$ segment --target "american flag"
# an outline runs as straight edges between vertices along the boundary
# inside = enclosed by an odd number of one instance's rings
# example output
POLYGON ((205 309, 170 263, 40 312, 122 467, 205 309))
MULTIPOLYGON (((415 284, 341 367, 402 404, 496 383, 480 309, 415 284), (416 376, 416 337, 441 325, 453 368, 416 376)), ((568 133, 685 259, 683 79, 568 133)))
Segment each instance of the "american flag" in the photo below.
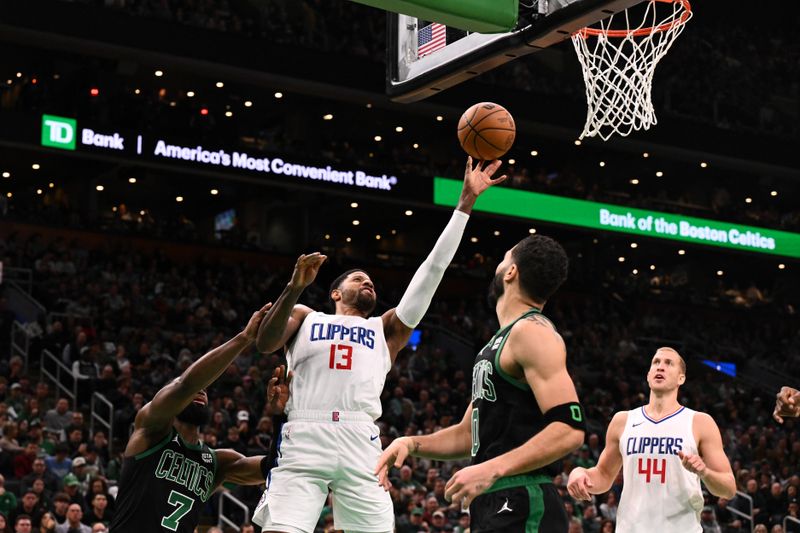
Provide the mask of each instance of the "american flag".
POLYGON ((446 26, 438 23, 433 23, 419 30, 418 35, 418 58, 421 58, 434 52, 446 46, 446 26))

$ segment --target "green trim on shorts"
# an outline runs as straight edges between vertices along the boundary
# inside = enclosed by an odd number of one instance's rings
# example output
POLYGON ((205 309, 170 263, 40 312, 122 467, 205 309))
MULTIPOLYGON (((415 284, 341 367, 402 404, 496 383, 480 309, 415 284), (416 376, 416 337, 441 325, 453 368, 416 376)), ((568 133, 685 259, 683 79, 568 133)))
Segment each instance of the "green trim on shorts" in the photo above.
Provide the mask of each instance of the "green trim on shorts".
POLYGON ((540 529, 540 525, 544 514, 544 505, 543 494, 540 486, 538 485, 527 485, 526 487, 529 497, 529 511, 528 518, 525 525, 525 533, 539 533, 540 529))
POLYGON ((541 474, 532 475, 526 474, 520 474, 522 475, 509 476, 498 479, 485 493, 490 493, 511 488, 521 487, 536 486, 546 483, 552 483, 552 478, 541 474))

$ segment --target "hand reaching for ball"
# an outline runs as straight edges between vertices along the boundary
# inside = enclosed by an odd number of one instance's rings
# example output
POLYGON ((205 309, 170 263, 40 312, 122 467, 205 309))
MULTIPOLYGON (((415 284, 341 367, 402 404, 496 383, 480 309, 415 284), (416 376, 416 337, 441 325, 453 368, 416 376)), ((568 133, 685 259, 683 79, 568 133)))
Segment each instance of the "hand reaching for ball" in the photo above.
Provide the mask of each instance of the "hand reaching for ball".
POLYGON ((461 196, 458 204, 457 209, 468 214, 469 214, 478 196, 490 187, 497 184, 501 183, 507 179, 507 175, 503 175, 493 180, 492 177, 502 164, 502 161, 496 160, 489 162, 480 161, 473 165, 472 157, 468 157, 461 196))

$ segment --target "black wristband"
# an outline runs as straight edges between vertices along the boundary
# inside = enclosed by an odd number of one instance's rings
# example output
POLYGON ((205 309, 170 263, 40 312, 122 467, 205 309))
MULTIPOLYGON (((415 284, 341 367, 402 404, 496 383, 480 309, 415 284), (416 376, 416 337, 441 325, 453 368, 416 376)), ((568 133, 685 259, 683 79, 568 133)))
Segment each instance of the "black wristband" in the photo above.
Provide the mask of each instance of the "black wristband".
POLYGON ((571 402, 569 403, 561 404, 554 407, 547 411, 544 415, 544 419, 547 424, 554 422, 561 422, 581 431, 586 431, 585 411, 579 402, 571 402))

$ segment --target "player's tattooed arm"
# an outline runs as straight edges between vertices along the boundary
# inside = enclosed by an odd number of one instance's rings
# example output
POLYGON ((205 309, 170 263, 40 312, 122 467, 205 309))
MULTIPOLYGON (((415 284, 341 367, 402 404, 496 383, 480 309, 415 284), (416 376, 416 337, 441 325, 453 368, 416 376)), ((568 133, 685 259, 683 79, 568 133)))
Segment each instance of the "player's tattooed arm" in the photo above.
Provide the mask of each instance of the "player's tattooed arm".
POLYGON ((328 257, 316 252, 308 255, 303 254, 298 258, 291 278, 268 315, 259 328, 256 343, 257 349, 263 353, 272 353, 284 346, 296 333, 306 316, 313 310, 308 307, 296 304, 304 289, 314 281, 321 266, 328 257))
POLYGON ((162 435, 169 431, 173 418, 194 400, 200 392, 214 382, 228 367, 240 353, 254 342, 260 324, 272 304, 268 303, 252 315, 243 331, 222 345, 211 350, 186 369, 183 374, 162 388, 149 403, 144 406, 138 413, 135 420, 135 431, 140 430, 144 431, 148 437, 162 435))

